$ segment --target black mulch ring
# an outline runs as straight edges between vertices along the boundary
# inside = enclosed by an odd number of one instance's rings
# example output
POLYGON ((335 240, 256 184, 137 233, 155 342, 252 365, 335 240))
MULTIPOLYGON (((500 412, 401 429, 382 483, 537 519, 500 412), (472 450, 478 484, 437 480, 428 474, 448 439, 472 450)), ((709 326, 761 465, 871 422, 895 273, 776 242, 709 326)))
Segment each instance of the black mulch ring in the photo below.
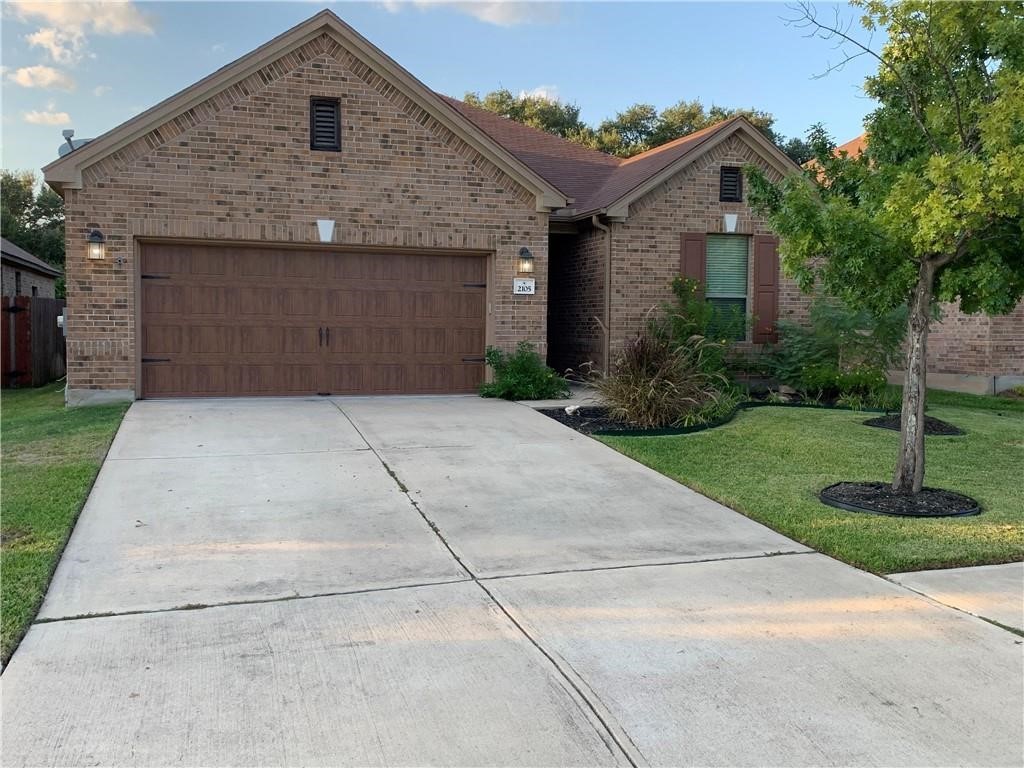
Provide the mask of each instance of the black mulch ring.
POLYGON ((918 494, 896 494, 888 483, 876 482, 840 482, 827 487, 818 494, 824 504, 848 511, 907 517, 943 517, 977 515, 981 510, 977 501, 965 495, 950 491, 932 488, 924 488, 918 494))
MULTIPOLYGON (((948 436, 958 436, 966 434, 963 430, 949 423, 933 417, 925 416, 925 435, 948 436)), ((897 413, 870 419, 862 423, 868 426, 882 428, 898 431, 901 429, 901 414, 897 413)))
POLYGON ((539 412, 575 430, 585 434, 592 434, 599 431, 615 431, 637 429, 634 425, 611 418, 606 408, 598 406, 579 407, 573 414, 567 414, 562 407, 556 408, 540 409, 539 412))

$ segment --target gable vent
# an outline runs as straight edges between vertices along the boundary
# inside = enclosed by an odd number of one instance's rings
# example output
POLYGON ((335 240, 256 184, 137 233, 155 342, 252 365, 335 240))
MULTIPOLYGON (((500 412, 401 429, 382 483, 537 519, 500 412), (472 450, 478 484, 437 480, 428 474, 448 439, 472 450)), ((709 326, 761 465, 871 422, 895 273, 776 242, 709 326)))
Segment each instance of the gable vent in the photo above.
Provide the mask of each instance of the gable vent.
POLYGON ((742 201, 742 173, 740 168, 723 166, 720 170, 720 202, 738 202, 742 201))
POLYGON ((338 99, 318 98, 312 98, 310 104, 310 146, 312 150, 333 151, 341 151, 340 140, 341 136, 340 125, 340 104, 338 99))

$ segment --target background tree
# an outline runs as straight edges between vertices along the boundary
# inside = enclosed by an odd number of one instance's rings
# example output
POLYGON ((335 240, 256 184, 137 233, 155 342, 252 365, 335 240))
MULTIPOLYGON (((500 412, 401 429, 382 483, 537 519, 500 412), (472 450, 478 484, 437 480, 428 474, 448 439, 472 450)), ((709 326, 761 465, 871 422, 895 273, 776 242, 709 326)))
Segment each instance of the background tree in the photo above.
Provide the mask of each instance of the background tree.
POLYGON ((516 95, 504 88, 485 94, 466 93, 463 100, 467 103, 521 123, 546 131, 591 148, 621 157, 630 157, 737 115, 743 115, 796 162, 802 163, 811 157, 805 141, 796 138, 788 140, 773 130, 775 119, 770 113, 759 110, 721 107, 714 104, 707 108, 697 100, 683 100, 659 112, 654 105, 638 103, 601 122, 595 129, 579 119, 580 108, 573 104, 566 104, 540 96, 516 95))
POLYGON ((909 312, 900 447, 892 487, 898 493, 917 493, 922 487, 925 466, 924 427, 928 330, 938 301, 958 302, 964 312, 1008 313, 1024 294, 1024 6, 1021 2, 960 3, 911 0, 892 5, 876 0, 859 0, 865 31, 886 30, 887 42, 879 53, 855 39, 847 25, 819 21, 811 5, 800 5, 798 22, 814 35, 845 45, 845 62, 860 55, 875 58, 879 71, 866 79, 865 90, 880 105, 867 119, 868 149, 861 158, 833 157, 834 144, 819 127, 809 138, 820 166, 815 185, 795 174, 773 186, 755 167, 748 168, 752 203, 765 214, 780 238, 783 267, 807 290, 818 280, 824 290, 852 305, 881 313, 906 302, 909 312))
POLYGON ((462 98, 466 103, 516 121, 565 138, 580 131, 585 125, 579 119, 580 108, 572 104, 564 104, 559 101, 542 96, 523 94, 517 96, 507 89, 501 89, 485 94, 482 98, 478 93, 469 92, 462 98))
MULTIPOLYGON (((55 267, 63 269, 65 260, 64 227, 64 207, 62 198, 47 186, 37 187, 37 178, 32 172, 1 170, 0 175, 0 230, 5 238, 55 267)), ((63 277, 57 280, 57 295, 62 298, 64 284, 63 277)))

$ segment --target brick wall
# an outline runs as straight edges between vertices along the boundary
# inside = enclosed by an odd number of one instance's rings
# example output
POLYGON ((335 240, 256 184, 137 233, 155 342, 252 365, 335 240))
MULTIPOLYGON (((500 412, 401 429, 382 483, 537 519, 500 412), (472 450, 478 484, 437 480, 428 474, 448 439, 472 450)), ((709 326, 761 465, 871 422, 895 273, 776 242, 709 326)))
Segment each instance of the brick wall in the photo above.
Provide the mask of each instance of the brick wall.
POLYGON ((941 321, 932 325, 928 342, 928 363, 930 372, 969 375, 991 376, 1024 375, 1024 302, 1020 302, 1012 313, 1003 316, 989 317, 983 314, 969 315, 962 312, 953 304, 943 304, 941 321))
POLYGON ((536 212, 534 196, 436 121, 330 37, 324 34, 85 170, 83 190, 67 190, 68 384, 70 389, 135 389, 136 239, 142 237, 302 243, 318 243, 315 219, 335 219, 335 242, 350 245, 487 250, 494 253, 489 342, 508 348, 521 338, 535 341, 544 355, 546 338, 548 215, 536 212), (342 111, 342 152, 314 152, 309 149, 309 97, 339 97, 342 111), (511 289, 518 251, 524 245, 536 256, 537 293, 533 296, 512 296, 511 289), (100 263, 85 259, 87 233, 96 226, 107 235, 107 257, 100 263))
POLYGON ((577 235, 552 235, 549 275, 551 286, 551 300, 548 319, 549 331, 548 364, 560 373, 570 368, 576 370, 584 363, 590 362, 599 369, 603 366, 603 332, 598 321, 604 317, 605 262, 607 250, 605 233, 597 229, 589 229, 577 235))
POLYGON ((2 295, 12 297, 17 295, 24 296, 32 296, 32 287, 36 288, 38 297, 55 298, 55 280, 51 277, 42 275, 14 265, 4 264, 0 268, 0 277, 2 277, 2 295), (17 290, 18 286, 17 273, 20 273, 20 291, 17 290))
MULTIPOLYGON (((756 163, 762 166, 773 180, 778 180, 778 173, 767 166, 752 145, 738 135, 733 135, 693 165, 676 175, 632 205, 626 222, 613 224, 613 279, 612 340, 613 352, 620 347, 622 340, 640 328, 646 312, 672 297, 670 284, 680 271, 680 237, 683 232, 719 233, 723 231, 723 213, 738 214, 736 231, 739 235, 771 234, 764 221, 753 214, 745 202, 733 203, 719 202, 719 170, 722 165, 741 166, 747 163, 756 163)), ((779 293, 779 319, 801 320, 806 317, 809 300, 791 280, 782 276, 779 293)), ((748 313, 753 284, 753 243, 748 261, 748 313)), ((753 348, 753 343, 737 345, 740 350, 753 348)))

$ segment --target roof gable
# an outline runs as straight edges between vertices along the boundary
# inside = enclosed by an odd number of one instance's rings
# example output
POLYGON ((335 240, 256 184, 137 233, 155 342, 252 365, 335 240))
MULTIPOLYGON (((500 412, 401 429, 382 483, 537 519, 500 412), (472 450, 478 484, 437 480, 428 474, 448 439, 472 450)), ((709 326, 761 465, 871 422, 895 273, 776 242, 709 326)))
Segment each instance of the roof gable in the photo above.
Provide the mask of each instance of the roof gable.
POLYGON ((270 65, 325 34, 380 72, 390 83, 435 120, 517 182, 536 194, 538 210, 561 208, 569 202, 562 192, 388 57, 330 11, 324 10, 218 71, 44 167, 44 179, 55 188, 82 188, 83 182, 82 171, 100 162, 162 126, 176 120, 270 65))
POLYGON ((9 262, 51 277, 58 277, 62 274, 60 270, 21 248, 5 238, 0 238, 0 254, 4 262, 9 262))

